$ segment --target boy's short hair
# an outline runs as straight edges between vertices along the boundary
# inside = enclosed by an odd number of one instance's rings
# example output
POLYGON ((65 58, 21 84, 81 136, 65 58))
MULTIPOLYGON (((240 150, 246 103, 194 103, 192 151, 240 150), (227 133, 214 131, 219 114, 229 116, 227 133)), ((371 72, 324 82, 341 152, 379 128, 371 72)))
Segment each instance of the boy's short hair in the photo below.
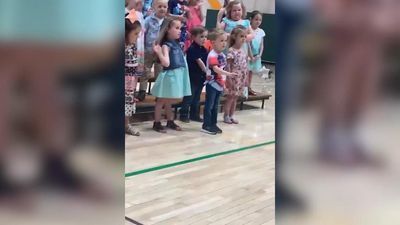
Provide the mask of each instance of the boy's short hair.
POLYGON ((159 3, 164 3, 168 4, 168 0, 153 0, 152 5, 153 6, 159 3))
POLYGON ((191 29, 190 32, 193 37, 197 36, 207 31, 208 30, 204 27, 200 25, 198 26, 196 26, 191 29))
POLYGON ((208 38, 209 40, 214 41, 219 37, 225 34, 224 30, 223 30, 219 28, 217 28, 210 30, 210 31, 208 35, 208 38))

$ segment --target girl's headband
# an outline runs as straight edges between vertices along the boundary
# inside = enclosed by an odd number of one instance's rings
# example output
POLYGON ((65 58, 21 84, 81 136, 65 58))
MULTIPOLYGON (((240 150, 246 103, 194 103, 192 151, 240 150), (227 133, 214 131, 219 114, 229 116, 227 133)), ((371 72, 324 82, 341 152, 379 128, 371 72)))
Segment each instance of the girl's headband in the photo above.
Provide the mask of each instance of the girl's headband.
POLYGON ((139 20, 139 19, 135 10, 136 9, 131 9, 133 10, 130 10, 128 14, 125 18, 129 19, 131 22, 131 23, 135 23, 134 22, 139 20))

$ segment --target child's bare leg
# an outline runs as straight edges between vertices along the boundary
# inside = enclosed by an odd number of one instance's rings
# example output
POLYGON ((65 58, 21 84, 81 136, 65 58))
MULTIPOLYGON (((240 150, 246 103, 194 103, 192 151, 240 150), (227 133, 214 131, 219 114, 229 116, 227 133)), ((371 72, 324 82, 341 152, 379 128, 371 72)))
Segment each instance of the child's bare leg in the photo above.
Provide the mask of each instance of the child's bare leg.
POLYGON ((251 89, 252 78, 253 72, 252 71, 249 71, 248 76, 248 84, 247 85, 251 91, 251 89))
POLYGON ((161 121, 162 109, 165 103, 165 100, 163 99, 158 98, 156 102, 155 109, 155 122, 159 122, 161 121))
POLYGON ((181 127, 176 124, 175 125, 174 118, 174 114, 172 110, 172 104, 174 100, 172 99, 168 99, 166 103, 165 108, 167 116, 167 127, 168 127, 174 130, 180 131, 182 130, 181 127))
POLYGON ((229 95, 226 97, 226 101, 224 107, 224 118, 223 118, 225 123, 231 124, 232 123, 230 117, 230 113, 233 101, 233 99, 232 95, 229 95))
POLYGON ((231 107, 229 112, 229 116, 232 117, 233 117, 234 114, 236 110, 237 102, 238 97, 237 96, 233 96, 231 107))
POLYGON ((167 120, 172 121, 170 120, 174 120, 174 116, 172 110, 172 100, 168 99, 166 102, 165 107, 165 109, 167 120))
POLYGON ((129 117, 127 116, 125 116, 125 129, 128 129, 129 121, 129 117))
POLYGON ((227 116, 229 116, 230 112, 231 104, 232 101, 230 100, 232 99, 230 95, 229 94, 226 98, 226 100, 224 106, 224 117, 227 116))
POLYGON ((229 113, 231 121, 231 122, 235 124, 236 124, 240 123, 235 119, 233 117, 236 110, 237 100, 238 97, 237 96, 233 96, 232 104, 230 110, 230 115, 229 113))

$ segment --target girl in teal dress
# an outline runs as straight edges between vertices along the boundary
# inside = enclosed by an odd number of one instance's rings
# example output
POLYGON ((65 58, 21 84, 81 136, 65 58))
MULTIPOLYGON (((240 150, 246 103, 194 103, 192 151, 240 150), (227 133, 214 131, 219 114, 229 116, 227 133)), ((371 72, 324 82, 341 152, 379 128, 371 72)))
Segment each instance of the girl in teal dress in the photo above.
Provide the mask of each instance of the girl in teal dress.
POLYGON ((250 43, 251 51, 253 55, 252 60, 249 61, 249 74, 248 78, 249 88, 249 94, 252 95, 256 95, 256 92, 251 89, 252 75, 255 73, 259 73, 262 67, 261 58, 264 48, 264 41, 265 33, 263 29, 259 28, 262 22, 262 14, 258 11, 253 11, 250 15, 251 25, 251 29, 254 35, 254 37, 250 43))
POLYGON ((152 94, 157 97, 155 111, 155 119, 153 129, 158 132, 165 133, 166 131, 161 124, 161 113, 163 106, 165 109, 168 121, 166 127, 179 131, 182 129, 173 121, 174 117, 172 110, 172 103, 178 99, 191 95, 191 89, 188 69, 184 54, 178 42, 181 32, 182 23, 178 20, 170 20, 163 22, 165 23, 160 32, 160 41, 152 47, 158 57, 164 70, 158 76, 152 90, 152 94))

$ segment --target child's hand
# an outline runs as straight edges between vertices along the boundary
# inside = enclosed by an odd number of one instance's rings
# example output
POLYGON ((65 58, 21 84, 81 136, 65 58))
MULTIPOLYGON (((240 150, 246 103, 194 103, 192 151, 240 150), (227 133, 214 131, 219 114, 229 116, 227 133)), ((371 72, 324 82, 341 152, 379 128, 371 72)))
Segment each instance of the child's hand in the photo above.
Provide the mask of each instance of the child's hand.
POLYGON ((187 18, 183 15, 182 15, 178 16, 178 17, 180 21, 185 23, 187 20, 187 18))
POLYGON ((153 13, 153 9, 151 8, 149 8, 146 15, 149 16, 153 13))
POLYGON ((239 74, 235 73, 229 73, 228 77, 229 76, 239 76, 239 74))
POLYGON ((162 53, 162 49, 160 45, 159 44, 155 44, 155 41, 153 44, 153 51, 157 54, 161 54, 162 53))
POLYGON ((208 74, 206 76, 206 80, 208 80, 208 81, 212 79, 212 75, 208 74))
POLYGON ((139 102, 139 99, 135 98, 133 98, 133 102, 135 103, 139 102))
POLYGON ((183 9, 185 12, 189 12, 190 11, 189 8, 190 7, 184 6, 183 5, 183 9))

